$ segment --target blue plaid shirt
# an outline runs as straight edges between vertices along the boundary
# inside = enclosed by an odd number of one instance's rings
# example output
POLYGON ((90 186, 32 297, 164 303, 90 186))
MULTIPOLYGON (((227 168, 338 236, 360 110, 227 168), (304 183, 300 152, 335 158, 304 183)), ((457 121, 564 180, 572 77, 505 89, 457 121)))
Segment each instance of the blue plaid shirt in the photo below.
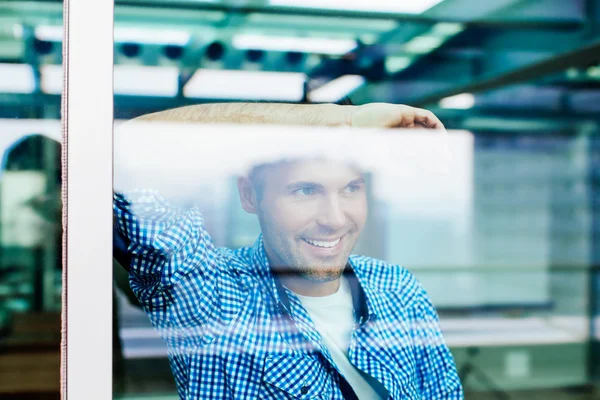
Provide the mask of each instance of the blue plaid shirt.
MULTIPOLYGON (((185 209, 172 206, 155 192, 146 190, 114 195, 115 232, 125 243, 132 288, 155 327, 167 343, 170 361, 181 399, 344 399, 343 389, 349 386, 339 372, 309 315, 293 292, 284 287, 270 269, 260 236, 254 246, 237 249, 215 248, 203 224, 203 217, 196 208, 185 209)), ((354 366, 380 381, 389 392, 391 399, 463 399, 463 393, 452 355, 443 340, 436 312, 422 286, 406 269, 367 257, 354 255, 349 258, 346 273, 352 289, 356 322, 347 355, 354 366)))

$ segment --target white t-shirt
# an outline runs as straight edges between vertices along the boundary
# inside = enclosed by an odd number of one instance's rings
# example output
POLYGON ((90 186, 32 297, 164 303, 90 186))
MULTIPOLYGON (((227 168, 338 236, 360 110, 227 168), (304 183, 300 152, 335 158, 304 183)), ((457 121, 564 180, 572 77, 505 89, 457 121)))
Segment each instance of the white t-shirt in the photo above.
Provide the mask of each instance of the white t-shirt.
POLYGON ((356 368, 348 359, 348 350, 354 323, 352 295, 349 284, 346 278, 342 276, 338 291, 331 295, 321 297, 303 296, 296 294, 302 304, 308 312, 321 336, 333 360, 341 373, 352 387, 359 399, 384 399, 388 398, 388 392, 382 384, 371 376, 356 368))

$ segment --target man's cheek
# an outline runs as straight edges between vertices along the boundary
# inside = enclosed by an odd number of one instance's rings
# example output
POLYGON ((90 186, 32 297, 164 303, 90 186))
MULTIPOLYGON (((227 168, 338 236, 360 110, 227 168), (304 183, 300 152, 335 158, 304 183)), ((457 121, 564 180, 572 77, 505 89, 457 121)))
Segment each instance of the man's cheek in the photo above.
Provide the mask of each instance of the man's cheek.
POLYGON ((359 228, 362 228, 365 224, 368 217, 368 211, 366 205, 360 205, 354 209, 351 215, 352 215, 354 221, 359 228))
POLYGON ((278 219, 281 225, 286 227, 286 229, 291 230, 301 229, 307 226, 313 218, 311 212, 305 208, 301 207, 290 207, 282 211, 278 219))

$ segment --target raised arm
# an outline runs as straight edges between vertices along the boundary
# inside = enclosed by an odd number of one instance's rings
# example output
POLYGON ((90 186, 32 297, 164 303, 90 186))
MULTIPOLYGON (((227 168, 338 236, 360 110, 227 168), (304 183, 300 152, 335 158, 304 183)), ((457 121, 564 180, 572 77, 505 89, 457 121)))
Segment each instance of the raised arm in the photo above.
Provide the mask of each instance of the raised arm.
POLYGON ((228 307, 234 308, 244 299, 240 296, 220 297, 224 287, 232 288, 238 285, 239 272, 227 264, 219 251, 214 248, 211 238, 204 228, 203 217, 196 208, 185 209, 174 206, 155 192, 148 190, 134 190, 126 194, 115 193, 113 203, 115 224, 114 243, 116 255, 126 253, 123 257, 114 257, 129 270, 129 283, 137 299, 165 340, 176 347, 182 345, 185 340, 199 340, 215 320, 232 318, 221 311, 228 307), (183 336, 184 331, 190 333, 183 336))
POLYGON ((257 103, 219 103, 187 106, 145 115, 135 119, 143 121, 184 122, 220 123, 263 124, 322 126, 346 126, 359 127, 406 128, 425 127, 437 129, 443 129, 443 125, 437 117, 429 111, 404 105, 399 105, 383 103, 373 103, 359 106, 328 104, 307 104, 257 103))

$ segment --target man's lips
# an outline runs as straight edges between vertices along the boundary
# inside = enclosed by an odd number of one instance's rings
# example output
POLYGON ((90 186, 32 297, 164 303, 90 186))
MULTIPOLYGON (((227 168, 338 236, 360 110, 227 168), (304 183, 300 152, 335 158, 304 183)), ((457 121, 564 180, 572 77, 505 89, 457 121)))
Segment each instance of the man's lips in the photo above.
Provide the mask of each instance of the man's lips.
POLYGON ((341 252, 345 241, 346 233, 344 235, 335 239, 331 238, 326 240, 320 239, 306 238, 302 238, 302 242, 304 243, 306 248, 313 254, 319 256, 329 256, 336 255, 341 252))
POLYGON ((321 239, 303 238, 304 241, 316 247, 326 248, 330 248, 334 247, 340 242, 341 238, 342 237, 339 237, 335 239, 321 239))

